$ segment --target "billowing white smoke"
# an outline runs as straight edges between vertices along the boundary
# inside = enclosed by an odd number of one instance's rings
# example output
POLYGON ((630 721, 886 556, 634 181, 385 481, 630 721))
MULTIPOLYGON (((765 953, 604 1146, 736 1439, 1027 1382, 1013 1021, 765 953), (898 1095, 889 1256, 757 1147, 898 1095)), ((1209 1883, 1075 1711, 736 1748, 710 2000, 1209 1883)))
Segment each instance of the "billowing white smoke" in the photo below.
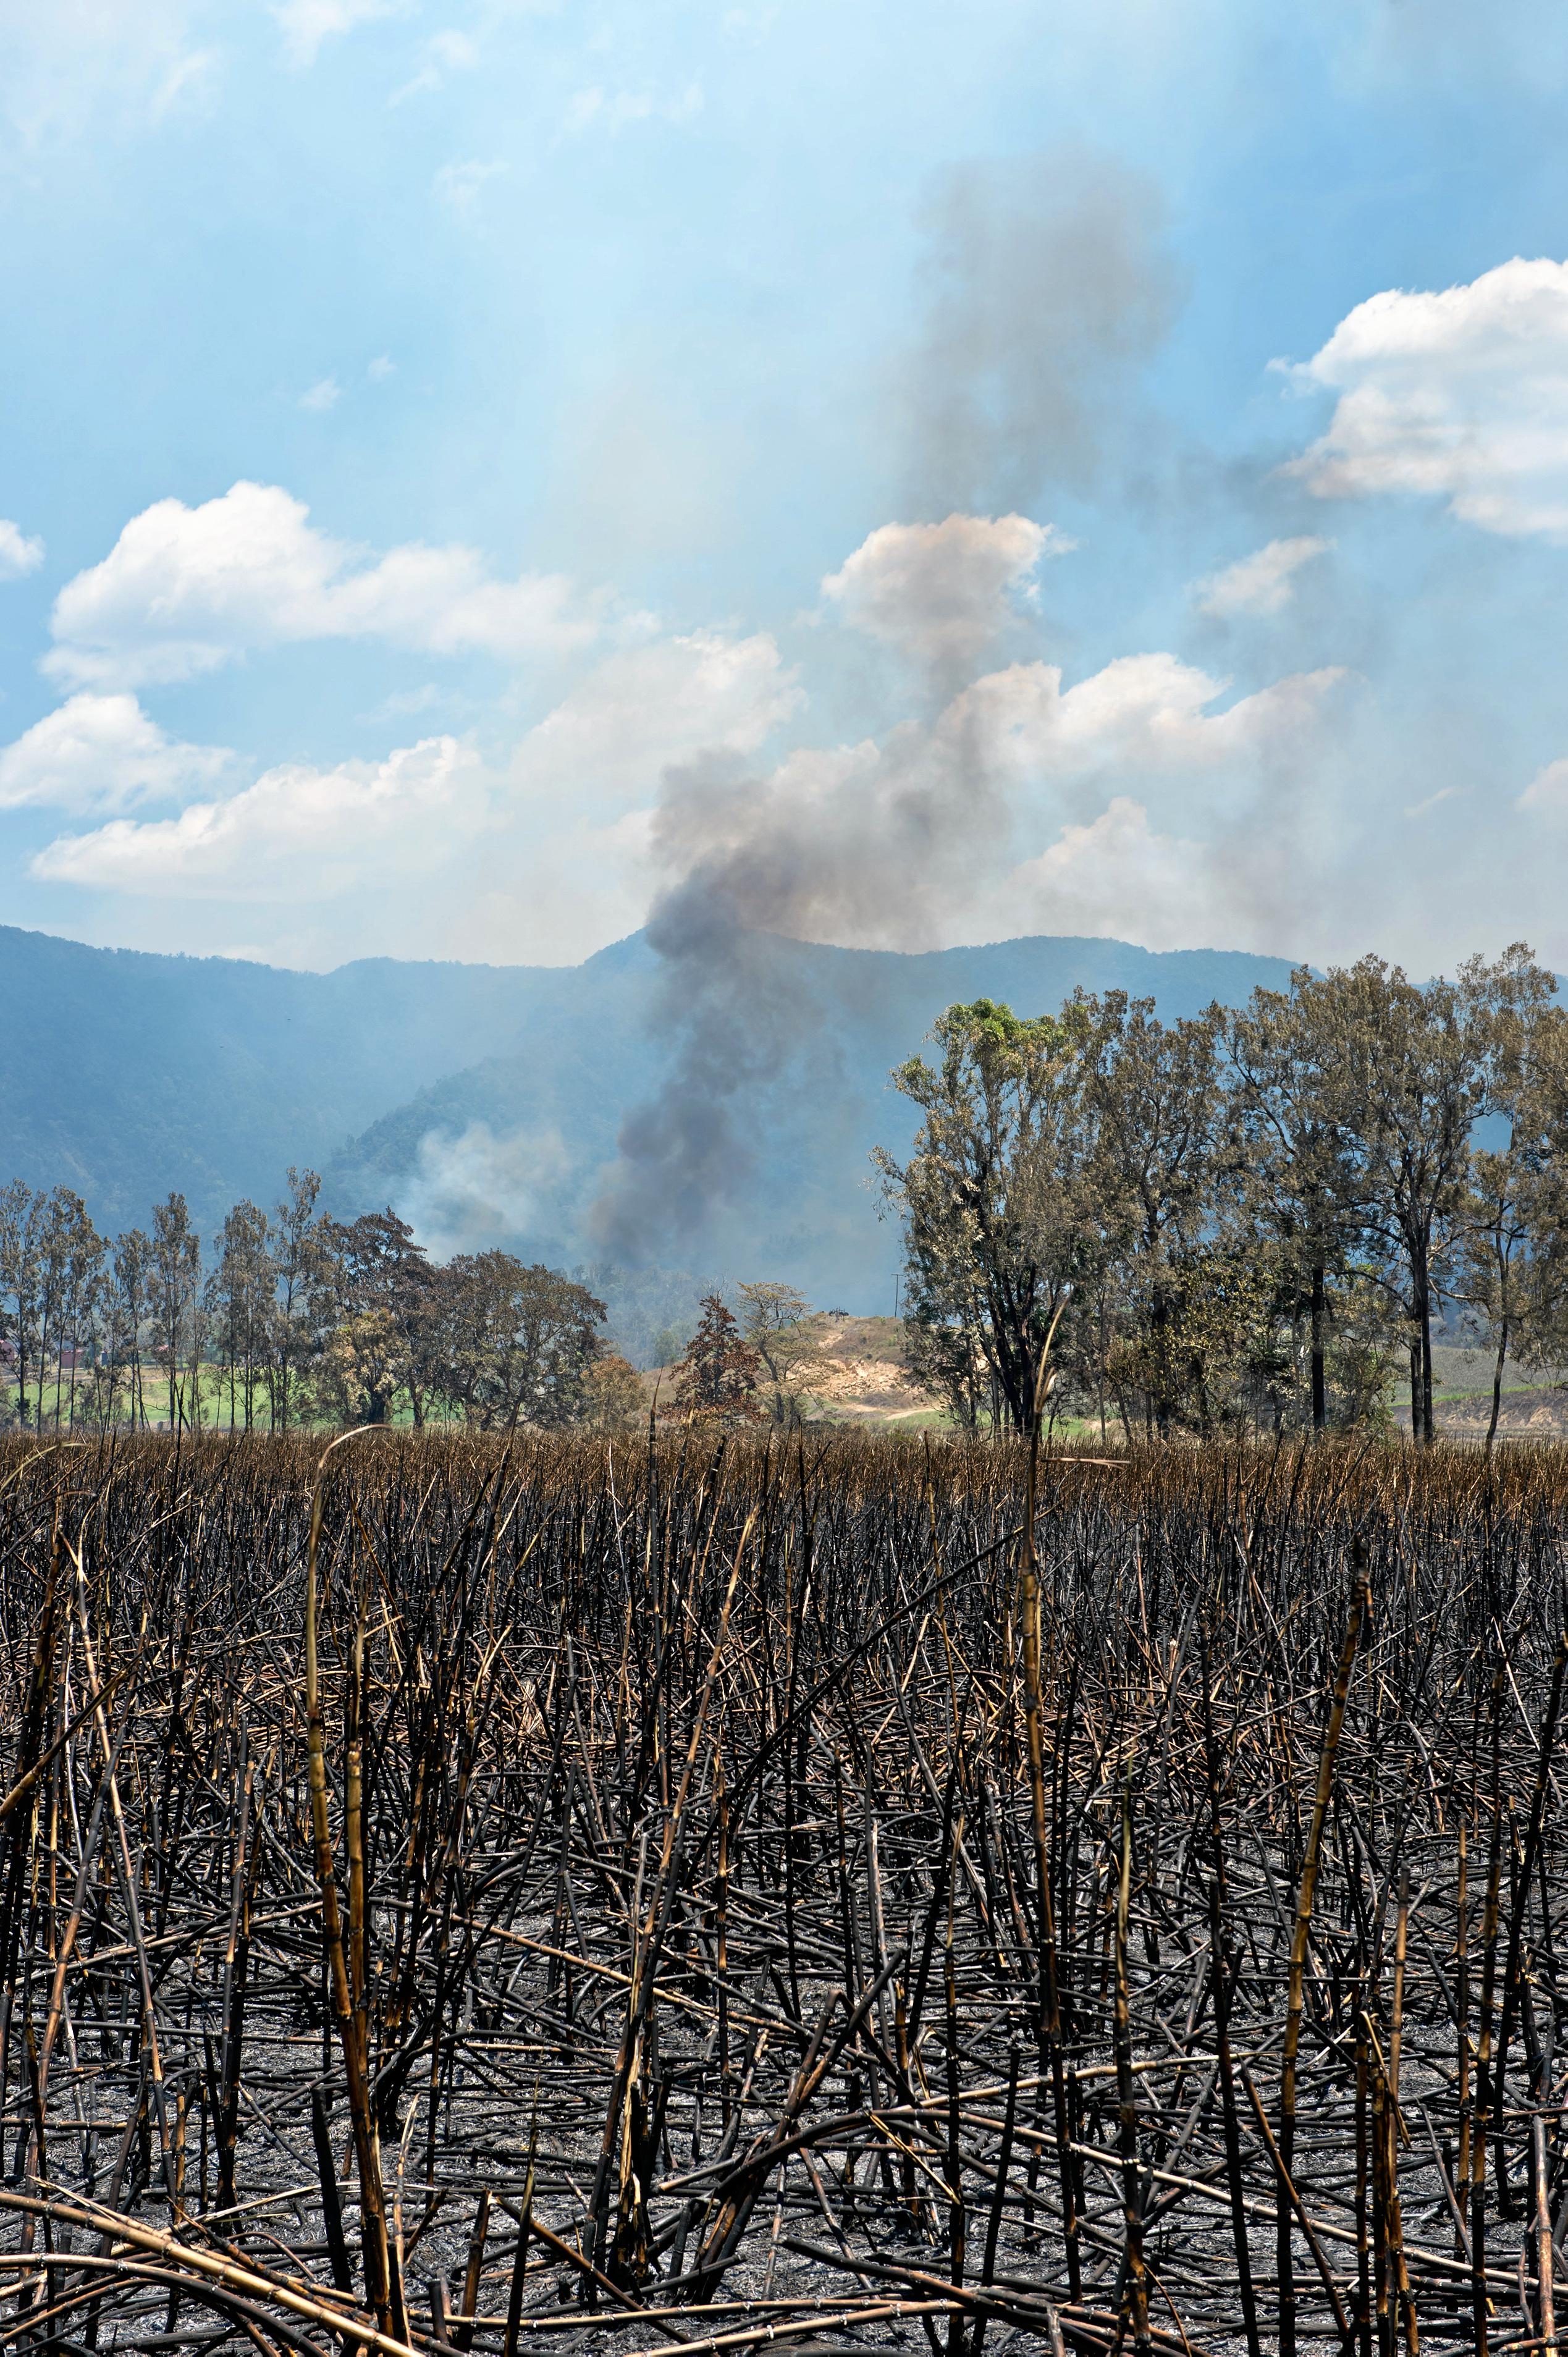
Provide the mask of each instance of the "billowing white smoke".
POLYGON ((456 1137, 431 1130, 420 1141, 417 1164, 393 1209, 413 1226, 419 1241, 437 1260, 458 1253, 488 1248, 504 1237, 526 1237, 548 1223, 547 1194, 569 1175, 570 1157, 559 1131, 553 1125, 497 1136, 485 1122, 473 1122, 456 1137))

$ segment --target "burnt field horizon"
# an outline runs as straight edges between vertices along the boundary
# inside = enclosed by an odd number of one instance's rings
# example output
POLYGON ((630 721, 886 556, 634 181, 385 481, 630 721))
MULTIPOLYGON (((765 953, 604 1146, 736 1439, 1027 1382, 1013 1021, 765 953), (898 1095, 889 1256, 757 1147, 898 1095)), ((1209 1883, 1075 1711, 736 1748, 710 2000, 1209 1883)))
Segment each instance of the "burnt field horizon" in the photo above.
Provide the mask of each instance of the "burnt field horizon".
POLYGON ((902 1435, 720 1438, 696 1426, 649 1439, 408 1435, 0 1443, 0 2339, 18 2350, 435 2352, 785 2349, 1296 2351, 1554 2347, 1568 2184, 1559 2027, 1568 2005, 1568 1821, 1558 1805, 1568 1454, 1551 1445, 1410 1451, 1348 1442, 1040 1457, 1033 1493, 1026 1444, 902 1435))

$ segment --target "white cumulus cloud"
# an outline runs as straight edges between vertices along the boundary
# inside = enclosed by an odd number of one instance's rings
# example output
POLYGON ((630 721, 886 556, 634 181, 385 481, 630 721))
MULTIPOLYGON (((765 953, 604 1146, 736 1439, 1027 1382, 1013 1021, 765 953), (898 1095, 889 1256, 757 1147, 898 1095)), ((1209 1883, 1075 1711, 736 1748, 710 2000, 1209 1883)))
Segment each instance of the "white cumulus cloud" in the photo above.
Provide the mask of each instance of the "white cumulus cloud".
POLYGON ((299 397, 298 406, 306 412, 325 413, 336 405, 341 396, 341 388, 335 377, 329 375, 315 382, 299 397))
POLYGON ((1282 610, 1294 594, 1296 575, 1303 566, 1326 553, 1333 544, 1327 538, 1303 536, 1273 540, 1262 548, 1197 584, 1197 602, 1201 611, 1220 619, 1240 614, 1270 615, 1282 610))
POLYGON ((583 645, 594 637, 597 623, 562 576, 523 575, 514 581, 493 577, 478 551, 462 545, 403 544, 376 560, 314 528, 305 504, 280 489, 241 480, 226 493, 192 509, 175 498, 160 500, 130 520, 108 556, 65 585, 55 603, 52 624, 56 644, 43 668, 73 685, 117 685, 182 680, 220 668, 253 649, 318 639, 374 638, 430 654, 480 651, 510 659, 583 645))
POLYGON ((1018 513, 992 518, 954 512, 938 524, 887 524, 874 531, 837 572, 824 578, 822 589, 852 625, 921 662, 950 666, 971 665, 1017 618, 1018 607, 1031 597, 1033 577, 1043 558, 1071 549, 1070 539, 1018 513))
POLYGON ((1237 912, 1204 845, 1152 828, 1145 805, 1128 796, 1116 796, 1092 822, 1069 824, 1044 852, 1014 870, 996 897, 998 919, 1016 931, 1134 940, 1155 950, 1206 946, 1232 937, 1237 912))
POLYGON ((76 812, 120 808, 138 801, 172 798, 213 780, 231 759, 226 750, 168 740, 129 693, 76 694, 0 751, 0 807, 38 804, 76 812))
POLYGON ((59 837, 35 856, 30 872, 43 880, 154 897, 296 901, 324 899, 424 873, 456 849, 481 816, 481 786, 476 759, 452 737, 437 737, 395 752, 381 762, 350 761, 326 770, 304 765, 280 765, 230 799, 193 802, 173 819, 152 821, 115 820, 85 834, 59 837))
POLYGON ((1270 757, 1308 731, 1347 674, 1336 668, 1289 675, 1218 712, 1210 709, 1225 692, 1225 683, 1165 651, 1114 659, 1093 674, 1064 690, 1059 667, 1041 662, 1011 666, 973 683, 953 700, 936 724, 933 747, 949 765, 977 761, 1017 790, 1031 780, 1116 780, 1126 776, 1210 774, 1270 757))
POLYGON ((34 570, 42 563, 45 553, 44 542, 39 538, 26 536, 14 522, 0 517, 0 579, 17 578, 34 570))
POLYGON ((1514 258, 1466 284, 1434 292, 1382 291, 1352 309, 1313 359, 1290 371, 1297 382, 1339 395, 1326 432, 1287 468, 1321 498, 1342 498, 1395 492, 1443 498, 1459 519, 1499 534, 1568 537, 1568 263, 1514 258))

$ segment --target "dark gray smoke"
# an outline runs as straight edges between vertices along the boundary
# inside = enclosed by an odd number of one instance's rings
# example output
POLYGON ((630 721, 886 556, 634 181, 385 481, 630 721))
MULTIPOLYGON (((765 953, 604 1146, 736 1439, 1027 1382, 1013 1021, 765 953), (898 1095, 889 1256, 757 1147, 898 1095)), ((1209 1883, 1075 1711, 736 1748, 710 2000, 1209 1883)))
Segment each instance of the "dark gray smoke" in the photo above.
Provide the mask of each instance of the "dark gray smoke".
MULTIPOLYGON (((798 757, 770 778, 751 774, 730 755, 713 753, 664 775, 655 828, 655 853, 665 877, 647 932, 664 966, 650 1022, 675 1049, 665 1086, 628 1118, 588 1221, 597 1248, 636 1265, 672 1247, 712 1261, 724 1213, 757 1178, 765 1107, 787 1100, 795 1123, 812 1121, 812 1084, 833 1061, 824 1018, 784 953, 788 938, 876 945, 928 941, 1009 853, 1010 816, 1004 790, 955 723, 939 746, 924 728, 896 731, 873 758, 798 757)), ((1110 417, 1169 322, 1173 275, 1157 255, 1158 208, 1143 180, 1112 162, 1077 154, 951 174, 929 206, 925 313, 916 353, 900 367, 897 416, 918 519, 938 521, 955 506, 988 512, 1027 505, 1045 482, 1087 479, 1102 458, 1110 417)), ((953 683, 934 670, 929 686, 945 697, 953 683)))
POLYGON ((911 364, 901 374, 914 495, 937 517, 950 508, 1027 510, 1046 485, 1082 486, 1098 473, 1135 396, 1138 372, 1165 337, 1180 297, 1177 274, 1161 247, 1161 204, 1152 183, 1112 159, 1075 147, 1049 156, 956 167, 944 178, 927 206, 926 319, 911 364))
POLYGON ((665 773, 655 826, 655 854, 671 881, 656 900, 646 931, 664 967, 649 1019, 676 1049, 660 1094, 628 1116, 589 1222, 596 1247, 636 1265, 677 1242, 715 1252, 714 1223, 756 1178, 763 1103, 789 1097, 795 1119, 811 1121, 813 1080, 827 1092, 837 1060, 829 1017, 787 955, 789 939, 877 943, 935 933, 938 917, 990 872, 1008 828, 1004 798, 982 760, 935 757, 921 732, 886 747, 875 776, 837 791, 794 770, 759 778, 731 754, 713 754, 665 773))

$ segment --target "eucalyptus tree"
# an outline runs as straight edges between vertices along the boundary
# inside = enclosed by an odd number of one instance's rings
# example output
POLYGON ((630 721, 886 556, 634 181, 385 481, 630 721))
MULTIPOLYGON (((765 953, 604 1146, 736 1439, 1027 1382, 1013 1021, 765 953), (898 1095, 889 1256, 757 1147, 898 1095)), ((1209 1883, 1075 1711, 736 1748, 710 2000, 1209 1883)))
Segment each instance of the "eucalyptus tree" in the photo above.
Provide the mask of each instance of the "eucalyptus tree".
POLYGON ((38 1351, 42 1316, 41 1289, 42 1272, 41 1234, 48 1197, 16 1178, 0 1190, 0 1291, 5 1302, 5 1321, 14 1351, 18 1418, 26 1424, 28 1405, 28 1370, 38 1351))
POLYGON ((1453 1288, 1487 1323, 1494 1352, 1491 1405, 1486 1441, 1490 1448, 1498 1428, 1506 1362, 1510 1353, 1537 1365, 1561 1358, 1568 1345, 1568 1011, 1538 1003, 1522 1014, 1505 1006, 1497 1024, 1488 1109, 1498 1135, 1489 1146, 1472 1149, 1468 1186, 1459 1217, 1453 1288))
POLYGON ((301 1372, 312 1348, 310 1315, 312 1281, 318 1264, 317 1208, 321 1182, 315 1170, 290 1166, 286 1196, 275 1208, 270 1228, 271 1312, 266 1333, 269 1415, 273 1429, 286 1432, 294 1413, 301 1372))
POLYGON ((132 1427, 145 1427, 147 1420, 143 1381, 142 1338, 151 1316, 152 1244, 145 1231, 134 1227, 116 1237, 113 1255, 113 1282, 110 1344, 112 1362, 126 1367, 132 1427))
POLYGON ((274 1312, 274 1267, 268 1252, 269 1229, 266 1214, 248 1200, 233 1207, 226 1216, 219 1241, 219 1256, 207 1282, 206 1299, 228 1376, 230 1424, 233 1428, 242 1400, 244 1429, 253 1426, 255 1394, 268 1354, 274 1312))
POLYGON ((1084 1008, 1095 1020, 1097 1054, 1088 1097, 1093 1125, 1093 1196, 1103 1222, 1124 1239, 1119 1257, 1135 1337, 1124 1356, 1144 1396, 1146 1421, 1162 1438, 1169 1437, 1185 1390, 1196 1384, 1205 1425, 1209 1422, 1208 1370, 1218 1343, 1234 1358, 1241 1330, 1255 1321, 1251 1282, 1239 1286, 1240 1257, 1234 1239, 1224 1234, 1227 1190, 1239 1167, 1226 1125, 1219 1011, 1162 1025, 1152 1002, 1114 994, 1084 1008), (1225 1316, 1213 1314, 1227 1296, 1225 1316))
POLYGON ((1290 1308, 1307 1322, 1311 1424, 1318 1433, 1327 1426, 1327 1353, 1331 1281, 1344 1272, 1356 1229, 1357 1170, 1347 1108, 1333 1069, 1330 1036, 1316 1018, 1320 1008, 1310 969, 1294 973, 1288 991, 1257 989, 1246 1008, 1221 1017, 1234 1122, 1246 1148, 1245 1200, 1254 1229, 1277 1243, 1279 1269, 1290 1308))
POLYGON ((984 999, 950 1007, 932 1028, 935 1059, 911 1058, 892 1072, 893 1084, 923 1114, 911 1154, 902 1166, 881 1148, 874 1155, 886 1202, 902 1217, 905 1232, 904 1299, 912 1372, 940 1392, 959 1421, 973 1426, 983 1415, 1027 1435, 1037 1423, 1038 1369, 1048 1333, 1074 1291, 1091 1293, 1114 1250, 1116 1186, 1107 1191, 1107 1166, 1097 1151, 1097 1125, 1104 1057, 1129 1020, 1126 998, 1115 993, 1102 1002, 1078 996, 1056 1016, 1021 1018, 1006 1005, 984 999))
POLYGON ((173 1191, 156 1208, 148 1261, 148 1300, 153 1340, 165 1366, 170 1430, 186 1421, 200 1426, 201 1241, 192 1227, 185 1197, 173 1191))
MULTIPOLYGON (((70 1381, 67 1389, 66 1415, 68 1428, 76 1422, 78 1391, 85 1369, 90 1395, 96 1399, 99 1389, 100 1328, 106 1289, 110 1244, 96 1228, 81 1196, 62 1190, 68 1197, 64 1216, 69 1238, 65 1276, 65 1316, 61 1340, 70 1351, 70 1381)), ((59 1418, 59 1384, 57 1367, 56 1421, 59 1418)))
POLYGON ((54 1376, 53 1422, 58 1427, 62 1418, 62 1397, 66 1420, 73 1419, 83 1322, 94 1286, 101 1280, 107 1247, 92 1223, 81 1196, 62 1186, 54 1189, 42 1204, 37 1228, 38 1262, 38 1330, 35 1429, 41 1431, 44 1418, 45 1380, 52 1351, 54 1376))
POLYGON ((1493 962, 1471 958, 1454 978, 1412 984, 1402 969, 1369 955, 1352 967, 1303 979, 1298 994, 1316 1029, 1335 1114, 1351 1148, 1359 1232, 1380 1255, 1386 1284, 1400 1304, 1409 1339, 1412 1435, 1423 1445, 1434 1437, 1432 1334, 1447 1265, 1458 1245, 1468 1200, 1476 1126, 1500 1101, 1509 1040, 1550 1002, 1556 982, 1520 943, 1493 962))

